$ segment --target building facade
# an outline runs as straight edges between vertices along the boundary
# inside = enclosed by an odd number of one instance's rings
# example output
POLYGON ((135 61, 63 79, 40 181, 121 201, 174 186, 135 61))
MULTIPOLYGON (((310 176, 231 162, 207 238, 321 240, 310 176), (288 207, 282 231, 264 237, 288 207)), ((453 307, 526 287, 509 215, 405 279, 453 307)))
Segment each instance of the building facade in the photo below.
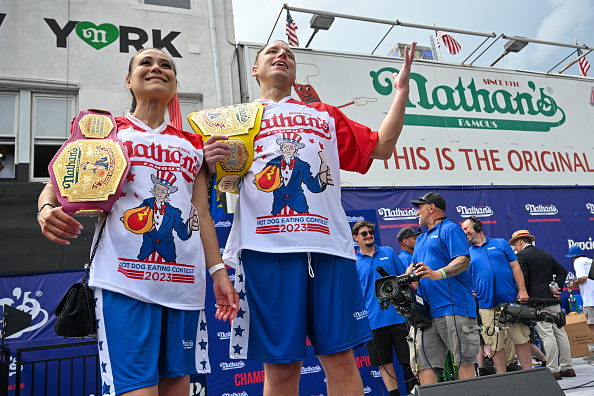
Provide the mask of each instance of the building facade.
MULTIPOLYGON (((0 274, 79 268, 87 261, 95 219, 82 219, 85 231, 66 249, 43 238, 36 220, 37 197, 50 176, 47 167, 56 152, 70 134, 70 123, 80 109, 95 108, 107 110, 117 117, 128 112, 131 98, 125 84, 129 61, 137 49, 153 47, 162 48, 171 55, 177 67, 180 103, 183 115, 201 109, 239 102, 237 67, 234 61, 235 52, 232 5, 230 0, 99 0, 95 1, 65 0, 7 0, 0 5, 0 46, 3 55, 0 59, 0 145, 4 154, 0 162, 14 157, 14 173, 2 173, 0 180, 0 274)), ((191 130, 185 119, 185 129, 191 130)))

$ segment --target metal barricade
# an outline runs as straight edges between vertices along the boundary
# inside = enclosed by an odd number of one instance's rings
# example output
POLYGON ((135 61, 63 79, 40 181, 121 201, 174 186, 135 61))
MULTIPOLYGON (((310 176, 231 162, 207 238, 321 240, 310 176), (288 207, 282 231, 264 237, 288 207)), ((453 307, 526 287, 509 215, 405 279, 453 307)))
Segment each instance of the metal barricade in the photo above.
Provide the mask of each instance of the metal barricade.
POLYGON ((30 395, 59 396, 65 395, 76 396, 93 394, 88 392, 87 388, 94 381, 94 395, 102 395, 100 381, 98 352, 90 354, 76 355, 46 359, 35 358, 29 361, 23 361, 23 355, 42 351, 58 349, 75 348, 97 344, 96 340, 91 341, 63 343, 45 346, 18 348, 16 356, 16 363, 15 396, 21 396, 20 386, 22 373, 25 365, 31 365, 30 388, 30 395), (38 371, 38 365, 42 365, 43 385, 43 392, 36 390, 36 380, 35 376, 38 371), (52 373, 58 377, 50 383, 49 378, 52 373), (69 378, 69 384, 62 383, 62 377, 69 378))

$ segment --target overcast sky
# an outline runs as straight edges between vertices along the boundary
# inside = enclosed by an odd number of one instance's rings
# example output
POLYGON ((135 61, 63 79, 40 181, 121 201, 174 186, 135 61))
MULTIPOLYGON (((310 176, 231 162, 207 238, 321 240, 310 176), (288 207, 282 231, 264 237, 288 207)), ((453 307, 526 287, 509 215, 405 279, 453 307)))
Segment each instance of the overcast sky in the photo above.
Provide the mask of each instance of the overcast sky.
MULTIPOLYGON (((594 0, 507 0, 489 1, 451 0, 402 1, 398 0, 293 0, 288 2, 289 6, 366 17, 426 25, 432 25, 477 32, 502 34, 569 44, 577 43, 594 46, 594 0)), ((265 43, 272 31, 272 40, 281 39, 286 40, 285 30, 286 10, 282 12, 276 28, 272 30, 285 2, 277 0, 232 0, 234 16, 236 41, 265 43)), ((329 31, 319 31, 313 40, 309 48, 370 54, 389 29, 388 25, 341 19, 336 19, 329 31)), ((519 53, 510 53, 497 63, 497 67, 510 68, 546 72, 571 53, 575 49, 531 43, 519 53)), ((430 46, 429 35, 434 33, 428 30, 400 27, 394 27, 375 53, 379 55, 386 55, 395 44, 416 41, 422 46, 430 46)), ((461 34, 452 34, 463 49, 456 55, 449 55, 442 46, 441 52, 444 62, 462 63, 485 38, 461 34)), ((295 11, 290 12, 298 27, 297 32, 301 46, 305 46, 313 31, 309 26, 312 15, 295 11)), ((503 52, 506 39, 500 39, 473 64, 483 66, 492 64, 503 52)), ((588 75, 594 77, 594 52, 587 57, 592 66, 588 75)), ((579 75, 577 63, 563 74, 579 75)), ((466 63, 470 62, 495 39, 490 39, 466 63)), ((556 72, 570 61, 575 55, 551 71, 556 72)))

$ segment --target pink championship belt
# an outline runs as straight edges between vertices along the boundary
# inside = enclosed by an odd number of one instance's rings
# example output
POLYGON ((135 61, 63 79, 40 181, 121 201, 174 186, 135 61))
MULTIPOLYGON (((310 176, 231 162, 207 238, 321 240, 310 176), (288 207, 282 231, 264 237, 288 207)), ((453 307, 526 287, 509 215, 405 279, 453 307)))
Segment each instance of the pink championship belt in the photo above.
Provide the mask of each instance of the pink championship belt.
POLYGON ((117 137, 117 128, 115 119, 108 111, 93 109, 81 110, 74 122, 71 137, 62 146, 56 154, 48 167, 54 189, 58 200, 63 207, 64 212, 71 215, 88 217, 105 215, 109 213, 115 202, 120 196, 123 185, 130 167, 130 161, 122 142, 117 137))

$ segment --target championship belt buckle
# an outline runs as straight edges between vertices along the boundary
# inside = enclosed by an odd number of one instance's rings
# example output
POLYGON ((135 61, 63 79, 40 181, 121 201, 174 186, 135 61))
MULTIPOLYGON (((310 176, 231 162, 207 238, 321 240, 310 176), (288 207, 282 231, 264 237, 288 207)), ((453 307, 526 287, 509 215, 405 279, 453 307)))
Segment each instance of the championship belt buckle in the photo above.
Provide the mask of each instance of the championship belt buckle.
POLYGON ((95 109, 82 110, 74 121, 71 136, 62 146, 53 158, 48 167, 52 183, 58 199, 65 213, 75 216, 89 217, 107 215, 120 196, 130 165, 130 160, 122 142, 117 137, 117 125, 114 117, 107 111, 95 109))
POLYGON ((228 136, 229 140, 225 141, 231 148, 231 153, 221 161, 216 164, 217 179, 215 185, 219 191, 224 192, 238 193, 240 179, 247 173, 253 161, 254 153, 253 143, 255 136, 259 133, 263 111, 263 105, 253 102, 203 110, 191 113, 187 118, 195 132, 201 135, 205 142, 211 135, 223 135, 228 136))

